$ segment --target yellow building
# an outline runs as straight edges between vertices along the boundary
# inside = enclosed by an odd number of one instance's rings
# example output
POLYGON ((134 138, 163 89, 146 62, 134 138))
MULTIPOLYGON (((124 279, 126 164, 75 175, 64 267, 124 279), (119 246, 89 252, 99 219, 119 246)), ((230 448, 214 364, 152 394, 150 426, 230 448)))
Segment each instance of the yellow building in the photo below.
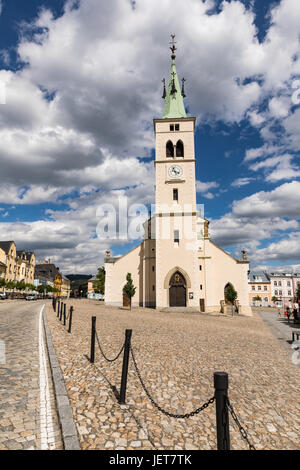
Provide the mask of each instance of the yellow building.
POLYGON ((0 248, 2 253, 1 258, 2 263, 5 265, 5 278, 6 282, 11 281, 15 281, 17 280, 16 273, 17 265, 16 246, 14 242, 15 241, 0 241, 0 248))
POLYGON ((58 272, 54 281, 54 288, 57 289, 57 296, 69 298, 70 294, 71 286, 71 281, 65 276, 58 272))
POLYGON ((16 278, 17 282, 22 282, 32 284, 34 283, 35 259, 35 256, 33 252, 17 251, 17 257, 16 278))

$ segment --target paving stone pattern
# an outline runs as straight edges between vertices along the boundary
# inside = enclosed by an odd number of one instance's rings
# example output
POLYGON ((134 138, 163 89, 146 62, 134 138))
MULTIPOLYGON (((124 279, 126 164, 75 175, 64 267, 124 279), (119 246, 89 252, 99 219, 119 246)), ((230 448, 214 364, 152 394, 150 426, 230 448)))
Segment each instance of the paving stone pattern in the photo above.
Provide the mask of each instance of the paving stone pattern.
MULTIPOLYGON (((122 357, 115 363, 107 363, 96 349, 95 365, 90 364, 85 355, 89 355, 91 322, 91 316, 96 314, 98 335, 105 353, 109 357, 114 357, 122 347, 126 327, 133 329, 132 342, 137 362, 146 385, 158 404, 172 413, 180 414, 192 411, 213 395, 213 372, 224 371, 229 373, 230 400, 251 441, 257 449, 299 449, 300 419, 299 385, 300 367, 292 364, 290 354, 282 346, 257 314, 253 317, 168 313, 135 307, 131 311, 113 307, 105 307, 99 301, 71 300, 68 305, 74 305, 72 334, 68 334, 48 304, 47 316, 55 347, 63 373, 70 402, 83 449, 128 449, 191 450, 216 448, 215 409, 213 404, 198 415, 188 419, 176 419, 166 417, 153 407, 141 387, 130 359, 126 405, 119 406, 112 387, 119 389, 122 365, 122 357)), ((247 445, 231 421, 230 426, 232 449, 247 449, 247 445)))
MULTIPOLYGON (((0 303, 0 340, 5 342, 6 356, 6 364, 0 363, 0 450, 35 450, 41 448, 41 427, 47 426, 47 422, 41 422, 40 416, 39 357, 39 314, 42 304, 41 302, 14 301, 0 303)), ((62 445, 56 413, 55 401, 52 387, 50 387, 50 401, 53 424, 53 431, 51 436, 48 432, 48 441, 52 448, 61 449, 62 445)), ((47 363, 48 377, 52 377, 47 363)))

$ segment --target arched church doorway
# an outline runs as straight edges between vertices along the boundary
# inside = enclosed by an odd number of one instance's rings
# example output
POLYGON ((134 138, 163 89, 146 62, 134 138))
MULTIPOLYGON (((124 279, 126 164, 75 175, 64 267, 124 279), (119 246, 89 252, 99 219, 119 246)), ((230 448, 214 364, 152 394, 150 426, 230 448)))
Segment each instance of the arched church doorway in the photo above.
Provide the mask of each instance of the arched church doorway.
POLYGON ((186 305, 186 281, 183 275, 178 271, 176 271, 172 276, 170 280, 169 289, 169 303, 170 307, 185 307, 186 305))

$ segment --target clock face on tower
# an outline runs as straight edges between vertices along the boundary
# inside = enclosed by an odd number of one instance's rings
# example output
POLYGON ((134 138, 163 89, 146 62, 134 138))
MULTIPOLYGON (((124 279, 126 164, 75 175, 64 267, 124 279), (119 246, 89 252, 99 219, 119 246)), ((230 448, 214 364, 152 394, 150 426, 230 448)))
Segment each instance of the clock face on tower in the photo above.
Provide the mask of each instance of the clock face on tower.
POLYGON ((181 166, 177 165, 173 165, 169 167, 168 171, 169 177, 174 178, 180 178, 182 176, 183 172, 183 170, 181 166))

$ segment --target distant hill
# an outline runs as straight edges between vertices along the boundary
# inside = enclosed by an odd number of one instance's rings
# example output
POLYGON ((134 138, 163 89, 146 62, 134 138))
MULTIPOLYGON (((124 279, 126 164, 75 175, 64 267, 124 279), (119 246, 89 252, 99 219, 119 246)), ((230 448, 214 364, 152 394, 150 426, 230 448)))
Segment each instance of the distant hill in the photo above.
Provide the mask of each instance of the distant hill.
POLYGON ((69 274, 65 276, 71 281, 83 280, 87 280, 94 276, 92 275, 76 274, 69 274))

